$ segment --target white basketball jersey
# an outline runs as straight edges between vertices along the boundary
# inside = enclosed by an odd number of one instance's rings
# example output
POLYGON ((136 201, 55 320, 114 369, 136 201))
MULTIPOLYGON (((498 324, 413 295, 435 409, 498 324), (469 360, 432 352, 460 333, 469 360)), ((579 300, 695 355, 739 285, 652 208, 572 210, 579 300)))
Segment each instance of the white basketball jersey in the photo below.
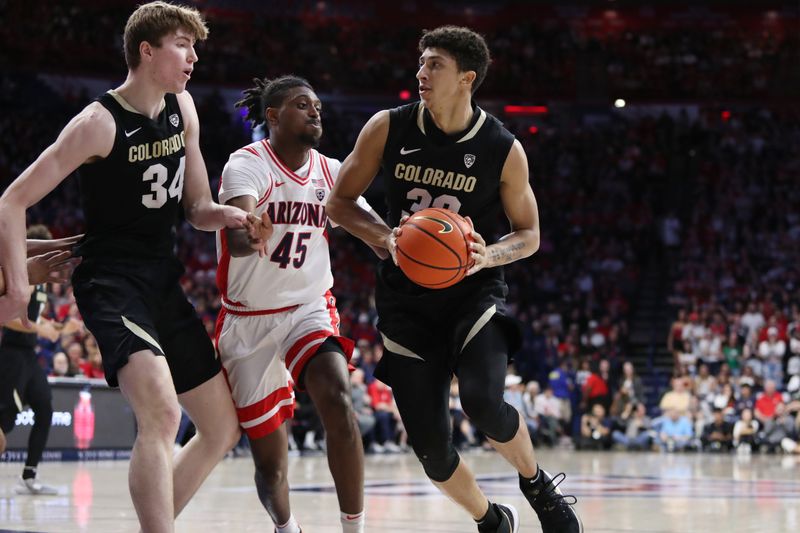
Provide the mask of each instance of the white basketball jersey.
MULTIPOLYGON (((223 231, 217 231, 218 272, 217 281, 224 305, 228 310, 242 314, 255 314, 308 303, 321 297, 333 284, 326 230, 328 223, 325 207, 341 164, 338 160, 325 157, 312 149, 305 165, 296 171, 290 170, 278 157, 267 139, 246 146, 231 154, 222 174, 218 200, 223 204, 232 198, 245 195, 253 196, 257 200, 256 217, 268 212, 275 230, 267 245, 267 254, 262 259, 255 253, 245 257, 231 257, 223 231)), ((371 209, 362 198, 358 203, 367 209, 371 209)))

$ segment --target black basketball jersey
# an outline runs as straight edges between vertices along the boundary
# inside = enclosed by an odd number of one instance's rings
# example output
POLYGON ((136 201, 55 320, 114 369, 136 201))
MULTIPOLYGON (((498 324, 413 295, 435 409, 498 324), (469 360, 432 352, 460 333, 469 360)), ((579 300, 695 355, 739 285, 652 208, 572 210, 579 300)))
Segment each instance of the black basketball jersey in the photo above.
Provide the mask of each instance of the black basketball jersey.
POLYGON ((174 227, 183 190, 185 165, 185 138, 184 125, 177 98, 174 94, 166 94, 164 107, 156 118, 152 119, 136 111, 121 96, 110 90, 96 99, 114 116, 116 131, 113 148, 107 157, 81 166, 79 170, 79 181, 86 222, 86 235, 77 248, 76 254, 83 257, 124 258, 161 258, 173 256, 175 238, 174 227))
MULTIPOLYGON (((0 347, 33 348, 37 345, 37 335, 34 333, 28 333, 17 331, 7 328, 2 328, 2 339, 0 342, 0 347)), ((36 285, 31 296, 27 310, 27 316, 30 321, 35 323, 41 314, 47 301, 47 294, 44 289, 45 285, 36 285)))
MULTIPOLYGON (((514 141, 513 135, 494 117, 473 104, 473 119, 464 131, 454 135, 447 135, 437 128, 425 107, 419 102, 390 110, 390 126, 382 161, 388 211, 387 222, 390 227, 397 226, 401 217, 429 207, 446 208, 471 218, 477 230, 490 244, 497 230, 498 221, 503 209, 499 191, 502 170, 514 141)), ((452 289, 490 278, 502 279, 502 269, 498 267, 484 270, 467 278, 452 289)), ((409 281, 408 288, 417 292, 420 288, 409 281)), ((385 268, 400 271, 392 264, 385 268)), ((441 288, 437 292, 450 290, 441 288)))

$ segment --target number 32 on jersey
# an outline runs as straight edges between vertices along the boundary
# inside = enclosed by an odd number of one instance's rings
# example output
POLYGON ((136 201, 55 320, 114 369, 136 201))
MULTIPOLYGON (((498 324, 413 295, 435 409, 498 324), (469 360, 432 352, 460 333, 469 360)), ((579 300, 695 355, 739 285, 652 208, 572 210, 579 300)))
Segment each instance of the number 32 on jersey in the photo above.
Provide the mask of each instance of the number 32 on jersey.
POLYGON ((167 168, 163 164, 159 163, 154 164, 147 168, 143 174, 142 178, 144 182, 151 182, 150 187, 151 193, 142 195, 142 203, 146 208, 156 209, 160 208, 167 202, 168 198, 177 198, 179 202, 182 197, 182 193, 184 181, 185 165, 185 155, 180 158, 179 165, 174 177, 168 187, 164 187, 169 177, 167 168))
POLYGON ((462 204, 455 196, 444 194, 433 198, 430 192, 422 188, 414 188, 407 192, 406 198, 414 202, 410 207, 410 212, 403 211, 401 216, 408 216, 412 213, 431 207, 446 209, 458 213, 462 204))

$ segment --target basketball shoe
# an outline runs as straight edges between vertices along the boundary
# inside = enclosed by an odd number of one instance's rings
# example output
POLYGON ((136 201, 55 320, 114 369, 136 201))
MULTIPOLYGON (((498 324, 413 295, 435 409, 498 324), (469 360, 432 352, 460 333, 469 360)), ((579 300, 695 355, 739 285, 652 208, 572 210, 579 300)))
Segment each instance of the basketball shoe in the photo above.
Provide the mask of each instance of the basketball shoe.
POLYGON ((57 495, 58 493, 57 489, 51 486, 43 484, 38 481, 34 478, 24 479, 20 477, 14 491, 18 494, 41 495, 57 495))
POLYGON ((520 487, 522 492, 539 518, 543 533, 584 533, 583 524, 572 506, 578 501, 573 495, 563 495, 558 486, 567 476, 562 472, 553 477, 540 468, 538 477, 532 480, 520 476, 520 487))
POLYGON ((517 510, 513 506, 506 504, 498 504, 492 503, 492 504, 500 517, 501 521, 498 527, 494 529, 482 529, 479 525, 478 530, 481 533, 517 533, 519 528, 519 519, 517 510))

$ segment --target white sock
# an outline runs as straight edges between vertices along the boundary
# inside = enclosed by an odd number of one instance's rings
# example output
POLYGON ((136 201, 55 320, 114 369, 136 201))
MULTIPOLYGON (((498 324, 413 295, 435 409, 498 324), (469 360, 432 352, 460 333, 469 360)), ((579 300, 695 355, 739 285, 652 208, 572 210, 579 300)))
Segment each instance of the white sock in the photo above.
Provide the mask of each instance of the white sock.
POLYGON ((340 513, 340 518, 342 526, 342 533, 364 533, 365 517, 364 511, 360 512, 355 514, 344 513, 340 513))
POLYGON ((292 514, 289 519, 285 524, 281 525, 276 525, 276 533, 301 533, 300 527, 292 514))

